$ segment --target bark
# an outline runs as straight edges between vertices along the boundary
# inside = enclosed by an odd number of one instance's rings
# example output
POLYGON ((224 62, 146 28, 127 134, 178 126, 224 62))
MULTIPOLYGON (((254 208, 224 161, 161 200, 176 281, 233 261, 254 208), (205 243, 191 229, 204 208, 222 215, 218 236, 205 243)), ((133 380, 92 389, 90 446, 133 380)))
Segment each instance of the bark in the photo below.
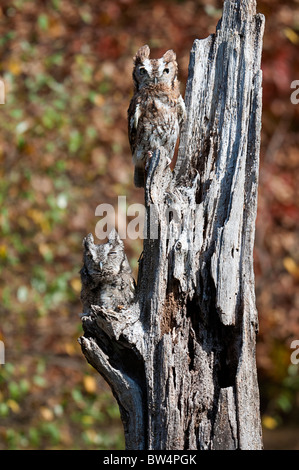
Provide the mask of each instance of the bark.
POLYGON ((93 314, 83 318, 84 335, 80 339, 82 350, 87 359, 109 383, 119 404, 125 432, 127 449, 262 449, 262 443, 255 351, 258 322, 255 300, 253 262, 253 251, 257 198, 262 95, 260 68, 264 17, 256 13, 256 2, 252 0, 225 0, 223 15, 214 34, 203 40, 195 40, 191 52, 185 100, 188 117, 181 134, 177 163, 173 173, 166 165, 167 156, 162 148, 152 156, 145 187, 146 225, 147 235, 139 268, 137 302, 121 314, 108 312, 98 306, 93 307, 93 314))

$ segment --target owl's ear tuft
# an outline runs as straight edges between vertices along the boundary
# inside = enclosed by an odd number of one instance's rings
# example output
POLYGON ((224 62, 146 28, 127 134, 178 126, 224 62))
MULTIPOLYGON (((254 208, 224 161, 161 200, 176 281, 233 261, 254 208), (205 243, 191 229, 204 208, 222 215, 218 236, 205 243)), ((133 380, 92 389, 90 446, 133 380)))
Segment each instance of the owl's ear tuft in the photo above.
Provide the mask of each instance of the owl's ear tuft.
POLYGON ((144 45, 139 49, 133 59, 135 65, 139 64, 144 62, 144 60, 148 59, 150 55, 150 49, 148 45, 144 45))
POLYGON ((109 234, 108 237, 108 239, 109 243, 114 244, 122 244, 122 241, 114 227, 109 234))
POLYGON ((89 247, 94 245, 94 239, 92 234, 90 232, 83 240, 83 247, 88 250, 89 249, 91 248, 89 247))
POLYGON ((176 53, 172 50, 168 50, 163 56, 163 60, 167 63, 171 62, 176 60, 176 53))

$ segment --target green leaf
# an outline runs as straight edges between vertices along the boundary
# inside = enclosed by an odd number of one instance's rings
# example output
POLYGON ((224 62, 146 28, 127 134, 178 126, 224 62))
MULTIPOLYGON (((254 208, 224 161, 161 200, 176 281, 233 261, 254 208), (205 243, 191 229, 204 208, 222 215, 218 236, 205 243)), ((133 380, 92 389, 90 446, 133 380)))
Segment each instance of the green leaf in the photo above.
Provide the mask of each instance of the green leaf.
POLYGON ((40 14, 38 18, 38 26, 43 30, 47 30, 49 25, 48 16, 45 14, 40 14))
POLYGON ((71 130, 68 147, 70 153, 76 153, 80 147, 82 143, 82 134, 77 130, 73 130, 72 132, 71 130))
POLYGON ((283 394, 277 399, 277 403, 279 407, 280 407, 282 411, 286 412, 286 413, 290 411, 292 407, 292 403, 290 399, 290 397, 285 394, 283 394))
POLYGON ((29 441, 34 447, 38 447, 40 443, 40 434, 38 430, 39 429, 33 428, 29 428, 28 434, 29 440, 29 441))
POLYGON ((1 404, 0 402, 0 415, 1 417, 5 417, 8 416, 9 412, 9 408, 6 403, 2 402, 1 404))
POLYGON ((17 298, 20 303, 26 302, 28 298, 28 288, 25 286, 20 286, 17 291, 17 298))
POLYGON ((33 378, 33 380, 34 384, 38 386, 38 387, 45 388, 47 386, 47 382, 45 378, 39 375, 35 375, 33 378))
POLYGON ((10 381, 8 385, 8 389, 10 394, 10 398, 16 399, 17 400, 20 396, 20 389, 18 385, 15 381, 10 381))

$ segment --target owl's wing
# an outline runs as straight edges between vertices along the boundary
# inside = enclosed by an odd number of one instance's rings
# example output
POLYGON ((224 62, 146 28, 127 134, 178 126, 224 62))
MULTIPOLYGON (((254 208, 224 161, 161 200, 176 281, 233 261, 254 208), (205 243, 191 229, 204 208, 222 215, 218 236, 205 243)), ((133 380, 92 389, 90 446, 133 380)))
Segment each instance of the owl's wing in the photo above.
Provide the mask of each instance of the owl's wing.
POLYGON ((128 133, 132 154, 134 154, 136 147, 138 122, 141 115, 141 97, 139 96, 133 96, 128 111, 128 133))
POLYGON ((136 104, 135 103, 134 96, 130 103, 130 105, 128 111, 128 136, 132 154, 134 154, 135 149, 136 147, 136 143, 137 129, 135 125, 134 119, 135 111, 136 104))

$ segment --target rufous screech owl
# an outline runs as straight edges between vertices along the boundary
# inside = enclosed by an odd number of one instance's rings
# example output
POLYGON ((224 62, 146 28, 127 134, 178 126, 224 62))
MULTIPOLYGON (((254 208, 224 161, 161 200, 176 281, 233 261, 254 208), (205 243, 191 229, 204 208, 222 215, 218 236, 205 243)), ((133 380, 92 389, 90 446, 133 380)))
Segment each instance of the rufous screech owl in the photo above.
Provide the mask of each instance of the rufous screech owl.
POLYGON ((103 244, 95 244, 92 234, 87 235, 83 241, 84 252, 83 259, 83 266, 80 272, 82 285, 81 296, 81 300, 84 314, 90 314, 92 305, 103 307, 107 309, 117 310, 128 307, 133 301, 135 297, 135 283, 129 263, 124 250, 124 244, 114 228, 108 236, 108 242, 103 244))
POLYGON ((167 152, 171 162, 179 134, 181 125, 186 116, 185 105, 179 89, 179 82, 177 78, 178 70, 178 65, 176 61, 176 53, 172 50, 168 50, 160 59, 150 59, 150 49, 148 45, 144 45, 139 49, 134 58, 133 78, 134 86, 134 94, 131 100, 128 111, 128 126, 129 140, 135 167, 134 182, 136 187, 145 187, 145 169, 151 156, 156 149, 163 147, 167 152))

